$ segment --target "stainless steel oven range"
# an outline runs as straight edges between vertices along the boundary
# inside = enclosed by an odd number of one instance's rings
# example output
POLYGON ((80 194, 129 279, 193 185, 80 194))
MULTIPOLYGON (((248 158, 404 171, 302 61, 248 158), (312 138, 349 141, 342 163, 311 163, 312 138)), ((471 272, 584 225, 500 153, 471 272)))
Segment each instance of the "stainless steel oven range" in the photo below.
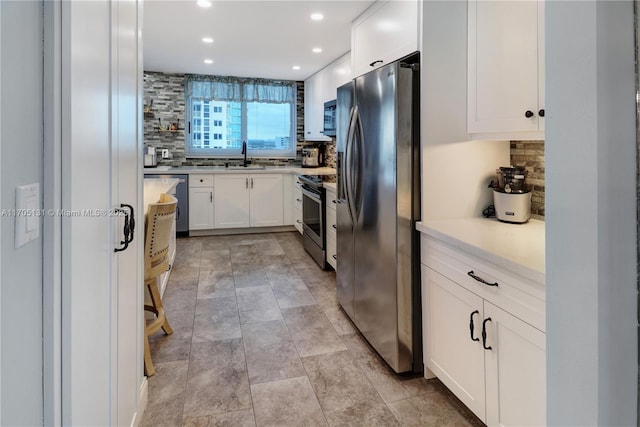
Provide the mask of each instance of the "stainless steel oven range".
POLYGON ((323 186, 323 182, 327 177, 323 175, 301 175, 299 179, 301 183, 303 199, 302 213, 303 231, 303 246, 305 249, 322 269, 326 269, 325 254, 326 241, 325 234, 325 192, 323 186))

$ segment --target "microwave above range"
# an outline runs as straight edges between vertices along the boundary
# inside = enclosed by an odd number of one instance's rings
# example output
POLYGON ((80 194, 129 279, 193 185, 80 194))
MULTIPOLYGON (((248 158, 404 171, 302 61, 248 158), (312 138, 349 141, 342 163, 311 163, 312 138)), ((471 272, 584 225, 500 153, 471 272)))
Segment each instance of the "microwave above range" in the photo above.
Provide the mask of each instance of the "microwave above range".
POLYGON ((336 100, 332 100, 324 103, 324 126, 323 135, 331 137, 336 137, 336 100))

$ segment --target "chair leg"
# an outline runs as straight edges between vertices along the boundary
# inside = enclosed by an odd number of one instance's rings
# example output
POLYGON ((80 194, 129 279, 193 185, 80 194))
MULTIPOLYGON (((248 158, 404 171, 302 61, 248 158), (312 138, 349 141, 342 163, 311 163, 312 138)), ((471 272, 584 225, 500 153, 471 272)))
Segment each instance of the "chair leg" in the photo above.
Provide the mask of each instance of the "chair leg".
POLYGON ((145 330, 144 337, 144 371, 146 376, 149 377, 154 375, 155 371, 152 360, 150 350, 148 335, 145 330))
POLYGON ((159 293, 157 286, 157 279, 147 285, 150 293, 150 297, 153 304, 160 316, 164 317, 161 328, 168 335, 172 335, 173 331, 169 323, 163 306, 162 299, 159 293))

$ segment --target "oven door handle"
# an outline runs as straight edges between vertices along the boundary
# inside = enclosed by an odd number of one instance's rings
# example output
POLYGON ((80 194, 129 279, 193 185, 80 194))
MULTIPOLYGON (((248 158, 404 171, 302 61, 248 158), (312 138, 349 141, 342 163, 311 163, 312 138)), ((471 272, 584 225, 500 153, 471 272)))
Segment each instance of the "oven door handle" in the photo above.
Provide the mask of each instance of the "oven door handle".
POLYGON ((308 197, 313 199, 319 203, 323 202, 322 201, 322 199, 320 195, 309 190, 302 186, 301 190, 302 190, 303 195, 305 195, 308 197))

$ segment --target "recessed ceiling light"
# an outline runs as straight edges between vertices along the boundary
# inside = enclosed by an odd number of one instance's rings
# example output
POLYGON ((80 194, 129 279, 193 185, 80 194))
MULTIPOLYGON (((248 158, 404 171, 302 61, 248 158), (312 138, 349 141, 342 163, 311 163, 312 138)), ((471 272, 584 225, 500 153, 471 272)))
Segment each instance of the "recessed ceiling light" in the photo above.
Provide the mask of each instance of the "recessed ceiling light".
POLYGON ((310 15, 310 18, 315 21, 319 21, 323 20, 324 17, 323 14, 319 13, 314 13, 310 15))
POLYGON ((214 39, 210 37, 203 37, 202 40, 202 42, 207 43, 209 44, 214 42, 214 39))
POLYGON ((313 47, 312 52, 317 53, 321 53, 322 51, 322 49, 318 47, 315 48, 314 49, 313 47))
POLYGON ((206 64, 213 64, 213 60, 211 59, 205 59, 204 62, 206 64))
POLYGON ((197 0, 197 5, 201 7, 206 8, 210 7, 212 4, 213 3, 209 0, 197 0))
POLYGON ((291 69, 296 70, 300 70, 301 67, 297 65, 295 65, 291 67, 293 68, 291 69))

